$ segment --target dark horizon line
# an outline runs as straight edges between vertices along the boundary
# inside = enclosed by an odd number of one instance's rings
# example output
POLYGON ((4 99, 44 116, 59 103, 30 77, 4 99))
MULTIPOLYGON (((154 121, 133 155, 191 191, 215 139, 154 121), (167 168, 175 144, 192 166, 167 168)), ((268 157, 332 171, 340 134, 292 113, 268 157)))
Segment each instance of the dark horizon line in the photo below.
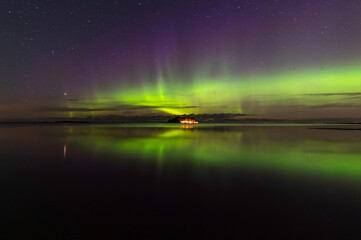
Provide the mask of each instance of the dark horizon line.
MULTIPOLYGON (((295 120, 283 119, 262 118, 260 119, 245 119, 241 120, 223 119, 212 121, 203 121, 198 122, 202 124, 223 123, 245 123, 249 124, 256 123, 268 124, 279 123, 288 124, 286 123, 305 124, 361 124, 361 119, 357 118, 350 118, 347 120, 342 118, 332 119, 328 118, 318 119, 299 119, 295 120)), ((149 121, 136 121, 114 120, 85 121, 80 119, 78 120, 67 120, 43 121, 45 120, 39 121, 0 121, 0 125, 5 125, 28 124, 119 124, 140 123, 138 124, 145 123, 169 123, 166 121, 155 121, 157 120, 149 121)))

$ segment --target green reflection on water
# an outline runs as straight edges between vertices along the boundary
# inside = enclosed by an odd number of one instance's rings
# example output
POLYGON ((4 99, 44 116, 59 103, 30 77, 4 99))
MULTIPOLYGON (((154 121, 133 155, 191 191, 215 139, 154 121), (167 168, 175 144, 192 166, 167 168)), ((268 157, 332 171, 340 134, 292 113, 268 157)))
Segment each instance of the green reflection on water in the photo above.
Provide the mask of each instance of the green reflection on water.
POLYGON ((183 129, 178 125, 125 125, 121 126, 103 126, 72 129, 72 140, 81 139, 81 144, 97 153, 104 153, 115 156, 127 156, 145 160, 156 160, 159 164, 188 163, 197 166, 211 165, 224 168, 244 167, 249 168, 258 168, 290 172, 310 173, 332 175, 338 175, 346 177, 361 177, 361 145, 358 131, 332 131, 312 129, 308 126, 275 126, 271 127, 259 126, 225 125, 209 125, 199 126, 192 129, 183 129))

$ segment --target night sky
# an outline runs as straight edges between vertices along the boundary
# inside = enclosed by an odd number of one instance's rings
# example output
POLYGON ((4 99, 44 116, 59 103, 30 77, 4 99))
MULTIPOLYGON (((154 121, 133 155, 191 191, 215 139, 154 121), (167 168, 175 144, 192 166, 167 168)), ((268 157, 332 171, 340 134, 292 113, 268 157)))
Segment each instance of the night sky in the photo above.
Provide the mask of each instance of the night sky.
POLYGON ((1 0, 0 8, 0 121, 118 115, 127 116, 232 113, 285 119, 361 117, 361 0, 261 0, 248 1, 226 0, 175 0, 141 1, 131 0, 105 1, 61 0, 15 1, 1 0))

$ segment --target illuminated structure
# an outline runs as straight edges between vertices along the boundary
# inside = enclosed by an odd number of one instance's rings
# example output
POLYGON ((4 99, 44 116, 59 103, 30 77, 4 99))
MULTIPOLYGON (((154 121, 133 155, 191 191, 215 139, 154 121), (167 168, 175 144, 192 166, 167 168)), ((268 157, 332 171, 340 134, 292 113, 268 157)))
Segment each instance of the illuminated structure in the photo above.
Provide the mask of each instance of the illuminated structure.
POLYGON ((198 122, 193 119, 195 118, 181 118, 180 123, 185 124, 197 124, 198 122))
POLYGON ((194 120, 196 119, 189 117, 176 117, 176 118, 168 120, 169 123, 174 123, 189 124, 197 124, 198 122, 194 120))

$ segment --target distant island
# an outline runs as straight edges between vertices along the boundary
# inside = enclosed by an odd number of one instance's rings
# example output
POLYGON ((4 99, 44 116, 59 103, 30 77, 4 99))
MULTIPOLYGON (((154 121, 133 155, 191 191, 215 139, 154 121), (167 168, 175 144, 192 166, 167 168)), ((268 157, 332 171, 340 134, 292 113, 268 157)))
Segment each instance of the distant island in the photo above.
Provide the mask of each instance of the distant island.
POLYGON ((199 122, 195 121, 195 119, 191 117, 176 117, 171 119, 170 120, 169 118, 168 123, 175 123, 190 124, 196 124, 199 122))

